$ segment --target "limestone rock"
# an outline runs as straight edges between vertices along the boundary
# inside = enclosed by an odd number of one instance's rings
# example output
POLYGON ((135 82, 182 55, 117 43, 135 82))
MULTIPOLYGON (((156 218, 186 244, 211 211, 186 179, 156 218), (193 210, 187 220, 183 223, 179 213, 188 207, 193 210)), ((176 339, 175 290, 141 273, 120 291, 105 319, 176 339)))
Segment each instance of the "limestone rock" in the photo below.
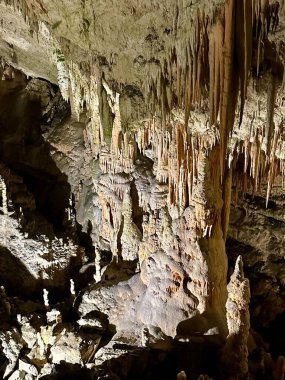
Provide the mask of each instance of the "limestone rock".
POLYGON ((229 332, 225 346, 222 350, 222 368, 225 378, 229 378, 234 377, 238 379, 248 379, 248 340, 250 324, 249 306, 250 296, 250 289, 248 279, 244 278, 242 258, 240 255, 237 259, 234 272, 231 277, 228 287, 228 299, 226 304, 227 314, 227 323, 229 332))

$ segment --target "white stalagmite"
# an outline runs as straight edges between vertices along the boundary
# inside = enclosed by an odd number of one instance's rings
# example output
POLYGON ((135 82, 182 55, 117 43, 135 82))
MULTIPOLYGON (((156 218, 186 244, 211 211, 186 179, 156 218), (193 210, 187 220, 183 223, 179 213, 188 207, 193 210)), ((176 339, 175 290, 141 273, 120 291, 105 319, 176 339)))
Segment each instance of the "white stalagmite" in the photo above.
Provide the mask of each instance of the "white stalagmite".
POLYGON ((96 246, 95 251, 95 270, 94 279, 96 282, 96 283, 101 281, 101 273, 100 256, 100 252, 96 246))
POLYGON ((47 290, 47 289, 44 288, 43 291, 43 296, 44 304, 46 308, 49 308, 50 304, 49 306, 49 301, 48 294, 49 294, 47 290))
POLYGON ((8 207, 7 194, 7 190, 5 182, 3 177, 0 176, 0 188, 2 196, 2 211, 4 215, 8 215, 8 207))
POLYGON ((72 279, 70 279, 70 292, 72 296, 75 296, 76 293, 75 292, 74 280, 72 279))
MULTIPOLYGON (((4 218, 3 216, 2 219, 2 227, 3 231, 5 231, 7 222, 6 218, 8 215, 8 208, 7 191, 6 184, 4 179, 1 175, 0 177, 0 189, 2 197, 2 210, 4 218)), ((6 244, 6 234, 4 234, 4 244, 6 244)))

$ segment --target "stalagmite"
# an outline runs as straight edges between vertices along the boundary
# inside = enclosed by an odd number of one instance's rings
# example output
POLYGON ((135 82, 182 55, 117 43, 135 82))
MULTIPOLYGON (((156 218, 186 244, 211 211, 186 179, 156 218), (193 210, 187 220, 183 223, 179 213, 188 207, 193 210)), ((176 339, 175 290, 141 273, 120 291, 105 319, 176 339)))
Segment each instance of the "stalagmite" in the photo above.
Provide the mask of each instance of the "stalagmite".
POLYGON ((133 208, 132 203, 132 199, 129 191, 126 191, 124 195, 122 207, 123 224, 123 228, 121 237, 122 251, 122 259, 126 261, 132 261, 138 259, 138 254, 139 244, 142 238, 141 232, 140 231, 133 221, 132 214, 132 210, 133 208))
POLYGON ((100 253, 97 247, 95 250, 95 270, 94 279, 96 283, 101 281, 101 270, 100 257, 100 253))
POLYGON ((187 377, 185 372, 184 371, 180 371, 177 375, 177 380, 187 380, 187 377))
POLYGON ((3 215, 8 215, 8 207, 7 194, 7 190, 6 185, 4 180, 0 175, 0 187, 2 198, 2 209, 3 215))
POLYGON ((229 332, 226 343, 222 350, 222 366, 223 378, 248 379, 248 350, 247 346, 250 324, 249 306, 250 298, 250 291, 248 279, 244 278, 242 258, 240 255, 236 261, 234 272, 227 287, 228 289, 228 297, 226 305, 227 313, 227 323, 229 332))
POLYGON ((279 356, 277 360, 276 366, 275 367, 274 376, 274 380, 284 380, 285 372, 285 358, 283 356, 279 356))
POLYGON ((43 291, 43 296, 44 304, 47 309, 49 309, 50 305, 49 304, 49 297, 48 299, 49 291, 48 293, 47 289, 44 288, 43 291))
POLYGON ((71 296, 75 296, 76 295, 75 290, 74 282, 73 279, 70 279, 70 292, 71 296))

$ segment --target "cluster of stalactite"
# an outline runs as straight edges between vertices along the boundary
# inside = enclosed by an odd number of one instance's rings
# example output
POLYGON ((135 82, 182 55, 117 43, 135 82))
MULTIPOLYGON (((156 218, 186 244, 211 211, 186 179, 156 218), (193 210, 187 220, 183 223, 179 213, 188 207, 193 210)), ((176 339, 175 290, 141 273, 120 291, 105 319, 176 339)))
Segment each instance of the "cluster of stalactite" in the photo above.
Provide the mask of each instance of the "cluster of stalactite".
POLYGON ((112 91, 104 80, 103 85, 106 92, 109 106, 114 116, 112 133, 111 145, 109 149, 106 145, 100 155, 100 166, 103 173, 129 173, 133 171, 134 167, 134 163, 137 157, 137 145, 134 139, 134 134, 128 131, 123 131, 121 121, 120 104, 119 102, 120 94, 112 91))
MULTIPOLYGON (((190 31, 186 40, 182 39, 169 49, 161 65, 156 65, 155 70, 149 72, 146 83, 150 96, 149 103, 152 113, 160 113, 161 124, 165 127, 157 129, 159 133, 154 133, 153 144, 157 146, 155 171, 157 180, 162 183, 169 182, 169 204, 178 204, 183 208, 189 204, 200 149, 203 149, 203 140, 188 131, 188 121, 194 108, 204 107, 204 112, 208 111, 203 100, 209 91, 209 122, 214 131, 219 130, 220 154, 220 169, 218 174, 223 178, 228 150, 229 136, 233 128, 238 94, 240 89, 240 123, 241 123, 247 91, 253 49, 252 36, 258 40, 258 68, 260 60, 260 49, 271 27, 275 31, 278 21, 278 4, 269 5, 268 1, 263 2, 243 0, 240 5, 234 0, 226 1, 224 12, 209 16, 201 9, 189 25, 190 31), (184 120, 170 129, 172 111, 176 107, 184 110, 184 120)), ((86 105, 90 118, 86 131, 86 137, 94 158, 100 157, 100 166, 103 173, 132 173, 137 155, 137 142, 141 151, 142 138, 147 141, 150 129, 148 125, 145 131, 138 134, 123 130, 121 123, 119 93, 112 91, 106 82, 97 79, 95 64, 87 64, 84 68, 73 62, 66 61, 58 43, 49 35, 53 48, 53 57, 58 69, 59 84, 65 100, 71 99, 71 104, 75 115, 79 119, 86 105), (111 146, 105 145, 100 113, 100 103, 98 86, 102 86, 106 92, 109 106, 114 115, 111 146)), ((268 119, 267 137, 268 144, 267 161, 275 162, 271 155, 270 142, 273 136, 273 106, 268 119)), ((276 93, 275 81, 271 87, 270 104, 273 104, 276 93)), ((256 158, 253 158, 253 173, 252 177, 257 179, 256 166, 256 158)), ((273 164, 270 164, 270 184, 274 176, 273 164)), ((257 140, 257 158, 258 156, 258 137, 257 140)))
MULTIPOLYGON (((239 192, 243 193, 252 190, 253 194, 260 190, 260 187, 266 180, 267 184, 267 198, 266 203, 268 203, 271 189, 275 179, 279 174, 284 182, 285 141, 284 136, 284 101, 282 98, 282 92, 281 81, 277 82, 276 77, 274 83, 269 84, 267 91, 262 98, 258 97, 254 99, 255 92, 251 95, 251 99, 247 101, 245 115, 241 126, 235 125, 229 148, 230 152, 228 160, 228 166, 234 168, 233 182, 233 186, 235 190, 235 199, 237 199, 239 192), (279 104, 276 110, 276 104, 279 104)), ((267 79, 272 80, 272 74, 267 79)))
POLYGON ((235 149, 237 154, 235 165, 239 164, 238 157, 242 158, 243 164, 242 170, 237 170, 235 175, 233 178, 233 186, 235 189, 235 200, 237 200, 238 194, 240 192, 244 193, 251 189, 253 194, 257 192, 264 179, 267 179, 267 186, 266 205, 267 205, 272 187, 275 179, 278 174, 280 174, 282 178, 282 183, 284 188, 285 161, 284 156, 285 143, 283 138, 284 134, 284 126, 282 122, 280 125, 275 128, 270 151, 268 156, 262 148, 264 146, 263 141, 265 137, 264 128, 257 128, 252 138, 247 138, 243 141, 238 142, 235 149))
MULTIPOLYGON (((233 124, 234 116, 236 92, 233 87, 232 81, 233 77, 233 49, 235 42, 235 35, 243 39, 243 50, 239 53, 244 55, 243 65, 240 65, 239 76, 243 79, 241 95, 244 99, 247 83, 246 79, 250 65, 248 57, 250 48, 247 36, 251 35, 251 25, 247 25, 247 20, 238 20, 241 22, 245 21, 248 32, 244 38, 244 33, 234 33, 235 21, 235 16, 242 18, 234 1, 228 1, 225 6, 224 24, 219 21, 213 24, 213 19, 208 17, 202 12, 198 12, 196 19, 189 25, 192 30, 191 37, 187 42, 183 41, 171 49, 169 55, 154 74, 150 73, 148 85, 148 90, 152 97, 151 102, 151 107, 154 112, 158 107, 164 122, 171 111, 176 106, 185 110, 185 122, 187 126, 190 113, 193 108, 200 105, 210 78, 210 88, 208 88, 210 96, 210 125, 219 125, 221 140, 221 165, 223 166, 227 145, 227 138, 233 124)), ((237 37, 237 46, 242 44, 237 37)))
POLYGON ((210 64, 210 125, 214 124, 219 125, 220 135, 220 151, 221 175, 223 176, 227 154, 229 135, 233 128, 238 91, 240 88, 240 123, 242 119, 244 106, 247 93, 247 89, 251 64, 252 42, 252 31, 251 2, 245 0, 239 3, 232 0, 225 3, 225 11, 224 24, 217 22, 211 29, 209 58, 210 64))
MULTIPOLYGON (((137 148, 142 153, 151 146, 155 153, 154 171, 158 182, 169 184, 169 203, 178 205, 182 210, 190 204, 193 184, 197 178, 200 154, 205 148, 209 153, 219 141, 219 168, 212 168, 222 181, 226 170, 227 155, 230 161, 234 157, 229 150, 229 137, 232 131, 236 115, 238 93, 240 93, 239 110, 239 123, 241 125, 252 61, 256 59, 257 75, 262 61, 264 42, 270 30, 275 31, 278 24, 279 5, 268 1, 228 0, 223 8, 207 15, 203 9, 197 11, 196 15, 190 17, 188 31, 185 38, 177 39, 174 45, 169 47, 162 62, 151 67, 146 80, 146 87, 149 94, 149 105, 152 113, 160 116, 161 128, 155 123, 146 121, 144 128, 135 133, 122 128, 120 109, 120 94, 112 90, 105 81, 101 80, 95 62, 90 61, 82 66, 65 58, 58 41, 54 39, 46 26, 40 22, 40 31, 50 41, 51 55, 58 69, 58 81, 63 97, 71 102, 73 113, 79 121, 81 113, 86 109, 90 118, 85 133, 86 141, 94 158, 99 158, 101 171, 105 173, 132 173, 138 155, 137 148), (100 110, 100 95, 102 88, 106 93, 109 106, 113 114, 113 124, 111 146, 105 145, 100 110), (188 126, 195 108, 202 109, 204 113, 209 113, 209 128, 213 131, 209 134, 193 132, 188 126), (185 115, 180 122, 173 122, 172 114, 175 109, 182 109, 185 115), (209 95, 209 104, 204 100, 209 95)), ((239 149, 244 155, 244 163, 243 190, 245 185, 247 172, 254 182, 255 191, 264 172, 268 171, 268 197, 278 168, 284 173, 284 163, 278 159, 277 151, 282 149, 281 127, 274 130, 273 115, 277 89, 277 83, 273 74, 269 92, 267 126, 266 130, 257 130, 254 137, 244 141, 239 149), (266 156, 262 151, 262 140, 267 140, 266 156)), ((35 12, 45 12, 39 0, 23 2, 28 10, 30 5, 35 12)), ((14 1, 14 6, 21 10, 20 3, 14 1)), ((240 178, 235 178, 235 182, 240 182, 240 178)))
POLYGON ((115 197, 113 193, 102 192, 102 187, 98 192, 99 197, 100 201, 100 205, 102 212, 102 217, 101 219, 102 223, 100 232, 103 238, 110 242, 111 251, 117 247, 117 235, 120 228, 121 222, 121 214, 122 199, 115 197))
POLYGON ((46 15, 47 11, 43 3, 43 1, 39 0, 2 0, 6 6, 12 6, 15 10, 20 12, 25 20, 25 21, 29 26, 31 34, 32 33, 38 34, 40 28, 39 19, 39 15, 46 15))
POLYGON ((253 25, 253 33, 254 41, 256 45, 256 74, 259 75, 260 73, 260 68, 263 62, 264 56, 264 41, 267 37, 270 31, 275 32, 279 22, 279 14, 280 2, 276 1, 270 4, 268 0, 262 1, 258 0, 254 0, 253 3, 252 21, 253 25))
POLYGON ((219 137, 218 130, 213 128, 211 131, 209 129, 202 132, 199 132, 190 126, 184 127, 186 125, 178 122, 171 124, 166 128, 154 119, 138 130, 136 137, 139 149, 143 153, 148 149, 152 150, 152 154, 155 158, 154 171, 157 181, 161 183, 168 183, 169 189, 169 204, 179 206, 182 210, 189 206, 192 196, 192 190, 193 186, 197 180, 199 167, 199 163, 201 152, 210 152, 217 142, 219 137))
POLYGON ((134 163, 136 158, 137 152, 137 147, 132 133, 125 132, 119 135, 116 143, 118 143, 118 149, 110 152, 110 150, 107 146, 103 147, 100 153, 100 167, 103 173, 131 173, 134 169, 134 163))
POLYGON ((173 47, 169 49, 169 53, 160 66, 150 71, 146 89, 151 95, 150 105, 153 112, 161 115, 163 122, 167 122, 169 114, 175 106, 185 110, 185 124, 187 125, 189 116, 194 107, 201 106, 204 95, 209 92, 210 124, 218 127, 220 132, 220 152, 221 176, 225 169, 225 159, 227 154, 229 134, 232 130, 234 122, 238 94, 240 90, 240 122, 241 124, 252 62, 252 56, 256 51, 257 57, 256 62, 258 75, 265 40, 270 30, 276 30, 278 23, 279 2, 271 4, 267 1, 256 0, 252 2, 247 0, 240 1, 230 0, 225 3, 224 14, 207 16, 203 11, 199 11, 189 27, 192 31, 190 39, 177 42, 173 47), (257 40, 257 47, 254 45, 257 40))
POLYGON ((95 70, 95 65, 87 65, 83 68, 71 61, 68 66, 70 82, 71 104, 77 119, 80 120, 80 116, 84 110, 84 106, 86 105, 86 110, 88 111, 90 119, 87 125, 87 131, 86 136, 90 146, 93 157, 98 157, 102 143, 104 138, 102 125, 100 115, 100 106, 98 86, 99 86, 99 81, 93 71, 95 70))
POLYGON ((208 78, 208 57, 209 45, 208 32, 210 20, 208 16, 206 16, 203 10, 198 10, 197 17, 189 21, 189 36, 192 36, 187 40, 178 41, 176 46, 170 47, 169 50, 160 66, 155 66, 151 68, 146 85, 146 90, 151 96, 149 103, 152 113, 159 113, 163 121, 167 120, 170 111, 175 107, 185 109, 185 123, 187 124, 192 105, 200 105, 203 97, 203 88, 206 86, 208 78))

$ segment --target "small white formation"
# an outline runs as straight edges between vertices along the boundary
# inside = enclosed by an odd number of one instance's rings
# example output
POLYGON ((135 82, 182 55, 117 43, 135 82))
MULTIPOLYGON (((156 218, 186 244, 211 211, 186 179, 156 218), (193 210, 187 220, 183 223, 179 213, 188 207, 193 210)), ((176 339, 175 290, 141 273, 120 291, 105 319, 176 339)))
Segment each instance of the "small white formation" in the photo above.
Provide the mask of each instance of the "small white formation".
POLYGON ((62 317, 60 311, 56 310, 57 309, 52 309, 52 310, 46 313, 47 319, 47 323, 52 325, 53 324, 57 324, 62 322, 62 317))
POLYGON ((71 296, 75 296, 76 295, 75 290, 74 280, 72 279, 70 279, 70 290, 71 296))
POLYGON ((7 190, 4 178, 1 175, 0 178, 0 187, 2 198, 2 209, 3 215, 8 215, 8 207, 7 194, 7 190))
POLYGON ((48 292, 44 287, 43 292, 43 296, 44 304, 47 309, 51 306, 49 304, 49 300, 48 296, 49 294, 48 292))
POLYGON ((101 280, 101 271, 100 256, 100 252, 96 246, 95 251, 95 270, 94 279, 96 283, 100 282, 101 280))

